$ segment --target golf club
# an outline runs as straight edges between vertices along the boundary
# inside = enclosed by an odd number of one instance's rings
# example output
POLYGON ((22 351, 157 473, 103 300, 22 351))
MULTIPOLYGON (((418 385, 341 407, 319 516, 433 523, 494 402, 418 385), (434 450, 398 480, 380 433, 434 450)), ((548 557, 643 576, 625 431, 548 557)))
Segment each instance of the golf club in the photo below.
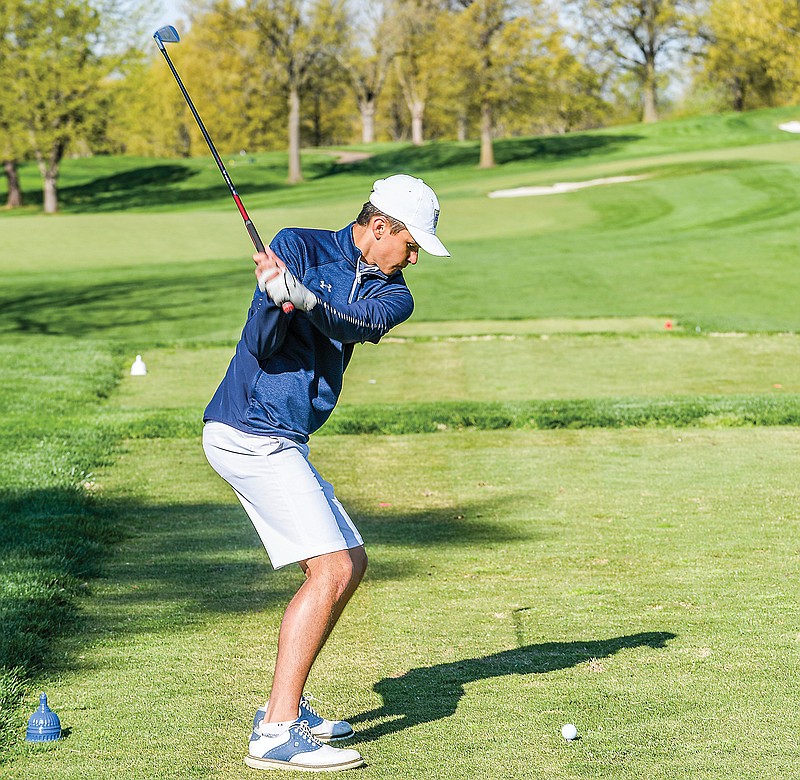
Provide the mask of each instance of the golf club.
MULTIPOLYGON (((153 36, 171 71, 192 113, 203 136, 226 183, 244 221, 245 226, 257 252, 263 253, 265 249, 264 245, 237 192, 233 182, 228 173, 217 151, 207 130, 166 50, 165 43, 180 43, 180 37, 175 27, 168 25, 157 30, 153 36)), ((282 305, 283 311, 288 314, 292 312, 294 307, 289 301, 282 305)))

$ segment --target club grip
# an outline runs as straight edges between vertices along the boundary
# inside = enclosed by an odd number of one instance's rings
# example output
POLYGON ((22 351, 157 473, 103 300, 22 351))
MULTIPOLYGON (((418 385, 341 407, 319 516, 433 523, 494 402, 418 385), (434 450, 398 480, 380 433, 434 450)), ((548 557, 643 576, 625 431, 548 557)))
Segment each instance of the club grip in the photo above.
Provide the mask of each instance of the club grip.
MULTIPOLYGON (((265 247, 253 223, 249 218, 245 222, 245 226, 257 252, 261 253, 265 253, 265 247)), ((286 301, 281 308, 285 314, 291 314, 294 310, 294 305, 290 302, 286 301)))
POLYGON ((245 219, 245 226, 253 244, 257 252, 261 253, 265 253, 265 247, 253 223, 250 219, 245 219))

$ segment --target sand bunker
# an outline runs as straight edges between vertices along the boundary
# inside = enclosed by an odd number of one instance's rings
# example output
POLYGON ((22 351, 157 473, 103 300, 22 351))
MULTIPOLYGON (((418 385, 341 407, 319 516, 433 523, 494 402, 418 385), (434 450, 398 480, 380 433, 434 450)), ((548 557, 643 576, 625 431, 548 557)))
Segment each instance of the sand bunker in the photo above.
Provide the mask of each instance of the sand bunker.
POLYGON ((560 182, 547 186, 532 186, 503 190, 494 191, 489 193, 489 198, 503 198, 536 196, 566 193, 589 187, 607 184, 624 183, 649 178, 645 174, 636 176, 620 176, 596 179, 579 182, 560 182))
POLYGON ((794 133, 800 133, 800 121, 792 121, 784 123, 778 125, 779 129, 787 132, 794 133))

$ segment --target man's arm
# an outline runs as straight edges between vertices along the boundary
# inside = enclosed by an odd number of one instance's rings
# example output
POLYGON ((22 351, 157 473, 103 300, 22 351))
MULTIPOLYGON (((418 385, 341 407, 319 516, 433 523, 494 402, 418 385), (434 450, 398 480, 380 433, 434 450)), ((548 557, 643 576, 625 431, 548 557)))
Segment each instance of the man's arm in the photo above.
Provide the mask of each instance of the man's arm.
POLYGON ((401 284, 388 285, 380 294, 370 298, 359 300, 342 307, 335 307, 323 301, 305 314, 312 324, 328 337, 344 343, 362 343, 368 341, 377 343, 389 330, 407 319, 413 311, 413 300, 407 288, 401 284))
POLYGON ((319 298, 301 283, 270 248, 265 252, 254 255, 259 288, 267 294, 277 307, 289 301, 298 311, 304 312, 313 325, 328 337, 344 343, 378 342, 391 328, 407 319, 413 311, 413 298, 403 283, 389 283, 383 291, 374 297, 353 302, 344 306, 334 306, 319 298))

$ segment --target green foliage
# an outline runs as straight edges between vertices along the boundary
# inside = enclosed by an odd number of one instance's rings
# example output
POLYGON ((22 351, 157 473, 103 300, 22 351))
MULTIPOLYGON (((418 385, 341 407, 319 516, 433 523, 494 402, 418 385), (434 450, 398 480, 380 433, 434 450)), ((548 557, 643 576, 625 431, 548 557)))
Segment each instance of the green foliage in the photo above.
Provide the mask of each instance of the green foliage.
POLYGON ((797 66, 797 32, 800 27, 800 13, 796 4, 772 0, 757 0, 753 2, 742 2, 738 0, 713 0, 704 19, 709 44, 700 83, 714 85, 725 95, 724 107, 739 111, 786 102, 796 98, 800 84, 800 72, 797 66))
POLYGON ((102 19, 110 23, 119 4, 116 0, 95 3, 83 0, 12 0, 5 4, 0 22, 3 53, 0 57, 0 91, 3 95, 0 113, 10 112, 8 132, 16 135, 12 151, 16 155, 29 154, 35 158, 43 179, 45 212, 52 213, 58 208, 56 183, 60 164, 68 148, 78 153, 80 142, 91 143, 95 135, 100 134, 107 101, 104 79, 121 68, 127 53, 116 50, 113 43, 125 34, 116 28, 111 36, 102 19))

